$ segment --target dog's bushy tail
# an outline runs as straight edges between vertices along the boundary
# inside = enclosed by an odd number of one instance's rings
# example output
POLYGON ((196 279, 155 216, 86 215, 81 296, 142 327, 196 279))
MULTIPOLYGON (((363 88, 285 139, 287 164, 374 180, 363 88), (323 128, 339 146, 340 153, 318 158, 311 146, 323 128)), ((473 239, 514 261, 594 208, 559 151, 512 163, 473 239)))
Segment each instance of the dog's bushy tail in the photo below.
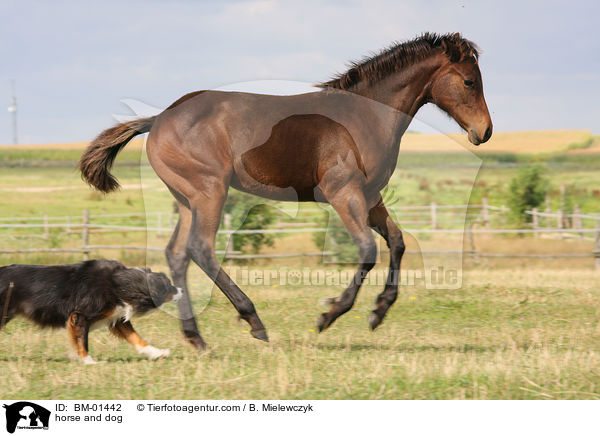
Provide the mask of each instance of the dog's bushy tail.
POLYGON ((134 137, 140 134, 149 132, 157 116, 152 117, 139 119, 118 124, 100 133, 90 144, 80 159, 79 166, 83 179, 93 187, 103 192, 107 193, 115 190, 119 188, 119 184, 115 177, 109 172, 117 155, 126 144, 134 137))

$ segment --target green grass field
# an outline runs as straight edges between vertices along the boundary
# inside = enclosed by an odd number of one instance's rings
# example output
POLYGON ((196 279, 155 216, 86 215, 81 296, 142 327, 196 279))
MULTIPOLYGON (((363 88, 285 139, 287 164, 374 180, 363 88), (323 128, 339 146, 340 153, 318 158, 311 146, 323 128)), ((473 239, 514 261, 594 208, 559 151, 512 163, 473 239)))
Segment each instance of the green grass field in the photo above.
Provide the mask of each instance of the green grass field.
MULTIPOLYGON (((324 310, 317 301, 340 294, 344 286, 243 285, 269 330, 271 343, 263 343, 251 338, 246 324, 237 322, 235 309, 195 266, 190 267, 190 281, 200 329, 210 348, 201 355, 186 344, 179 330, 175 304, 133 322, 143 338, 156 347, 172 349, 170 358, 151 362, 139 357, 130 346, 100 329, 90 334, 90 352, 100 364, 88 367, 68 359, 69 348, 65 330, 41 330, 21 318, 13 321, 0 332, 0 397, 8 399, 136 399, 204 398, 219 399, 275 398, 290 399, 591 399, 600 397, 600 300, 599 274, 593 267, 593 259, 522 260, 482 260, 476 264, 466 258, 462 288, 451 291, 426 289, 423 285, 402 285, 398 299, 382 326, 374 332, 368 330, 367 317, 380 286, 365 285, 354 308, 321 335, 314 332, 317 316, 324 310)), ((491 150, 475 155, 468 150, 439 153, 402 152, 390 186, 394 205, 478 203, 484 195, 496 206, 505 203, 509 182, 523 163, 538 161, 548 167, 552 207, 558 207, 560 184, 568 185, 571 198, 586 214, 600 211, 600 153, 592 153, 598 139, 587 148, 568 146, 587 140, 584 133, 564 134, 548 146, 536 145, 537 154, 519 153, 509 147, 497 153, 491 150)), ((84 208, 93 215, 172 210, 172 198, 146 165, 139 169, 140 145, 119 156, 115 172, 124 189, 107 197, 92 191, 82 182, 75 168, 82 147, 0 149, 0 217, 80 216, 84 208)), ((486 251, 540 253, 558 251, 577 253, 591 252, 591 241, 477 236, 475 244, 486 251)), ((39 238, 41 230, 12 231, 0 230, 3 248, 33 248, 41 246, 79 246, 81 235, 52 230, 47 240, 39 238)), ((92 244, 166 245, 169 235, 123 232, 92 233, 92 244)), ((155 270, 167 271, 162 254, 99 249, 92 256, 114 258, 132 266, 147 263, 155 270)), ((349 265, 320 264, 317 258, 244 261, 248 268, 264 269, 305 267, 335 270, 349 265)), ((79 261, 82 257, 72 254, 0 254, 0 265, 12 263, 58 263, 79 261)), ((316 251, 312 238, 297 235, 279 238, 262 252, 316 251)), ((424 250, 457 246, 451 238, 423 237, 419 242, 424 250)), ((410 254, 402 264, 407 268, 421 268, 420 257, 410 254)), ((118 221, 132 225, 145 225, 144 217, 118 221)), ((407 235, 408 249, 419 247, 411 235, 407 235)), ((384 255, 376 270, 385 269, 387 261, 384 255)), ((527 134, 524 144, 534 140, 527 134)), ((300 213, 299 222, 308 219, 300 213)))
MULTIPOLYGON (((90 350, 100 364, 88 367, 69 360, 65 331, 40 331, 22 320, 12 322, 0 336, 0 382, 2 398, 131 399, 210 399, 282 398, 292 399, 592 399, 600 397, 600 294, 596 272, 587 271, 553 272, 545 270, 499 271, 470 271, 461 290, 448 292, 405 286, 384 324, 375 333, 368 330, 367 317, 378 288, 368 285, 361 292, 355 308, 321 335, 313 331, 316 318, 322 309, 315 305, 320 298, 338 294, 340 288, 296 287, 246 287, 270 333, 271 343, 262 343, 250 337, 245 324, 238 323, 230 303, 216 290, 207 308, 200 315, 198 324, 211 349, 199 355, 182 340, 172 306, 164 313, 158 312, 133 323, 141 334, 153 345, 172 349, 169 359, 150 362, 139 357, 127 344, 100 330, 91 333, 90 350)), ((204 300, 196 299, 196 306, 203 306, 204 300)))

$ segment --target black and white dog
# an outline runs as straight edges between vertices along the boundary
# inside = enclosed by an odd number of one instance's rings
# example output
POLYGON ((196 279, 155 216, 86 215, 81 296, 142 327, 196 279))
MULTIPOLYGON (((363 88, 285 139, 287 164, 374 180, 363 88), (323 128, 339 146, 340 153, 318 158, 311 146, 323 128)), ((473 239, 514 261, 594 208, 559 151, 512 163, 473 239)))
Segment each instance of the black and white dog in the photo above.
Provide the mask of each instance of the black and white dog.
POLYGON ((116 261, 104 260, 88 260, 76 264, 51 266, 25 265, 13 265, 0 267, 0 329, 16 315, 21 315, 44 327, 65 327, 79 359, 87 364, 96 363, 88 353, 88 332, 105 324, 115 335, 128 341, 141 354, 151 359, 169 356, 169 350, 156 348, 144 342, 134 330, 130 320, 134 316, 140 316, 170 301, 177 301, 182 295, 181 289, 174 287, 164 273, 153 273, 150 269, 129 268, 116 261))

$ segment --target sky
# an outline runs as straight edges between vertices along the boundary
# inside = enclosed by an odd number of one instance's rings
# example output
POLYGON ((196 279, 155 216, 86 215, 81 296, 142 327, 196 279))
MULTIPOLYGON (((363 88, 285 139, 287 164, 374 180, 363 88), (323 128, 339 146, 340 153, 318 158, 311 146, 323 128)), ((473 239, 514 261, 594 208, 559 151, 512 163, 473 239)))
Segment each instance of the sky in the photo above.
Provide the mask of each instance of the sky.
MULTIPOLYGON (((276 93, 314 91, 310 86, 346 69, 346 63, 377 51, 395 41, 409 40, 425 31, 442 33, 458 31, 481 47, 483 53, 480 59, 486 98, 496 131, 555 129, 587 129, 600 134, 600 38, 596 32, 600 2, 588 1, 349 1, 154 1, 56 1, 0 0, 0 56, 0 103, 0 145, 13 142, 9 110, 10 80, 15 79, 19 111, 19 143, 89 141, 103 129, 113 124, 119 115, 132 114, 122 101, 128 98, 161 110, 186 92, 202 89, 234 89, 276 93)), ((448 133, 461 131, 457 124, 430 104, 420 110, 411 130, 448 133)))

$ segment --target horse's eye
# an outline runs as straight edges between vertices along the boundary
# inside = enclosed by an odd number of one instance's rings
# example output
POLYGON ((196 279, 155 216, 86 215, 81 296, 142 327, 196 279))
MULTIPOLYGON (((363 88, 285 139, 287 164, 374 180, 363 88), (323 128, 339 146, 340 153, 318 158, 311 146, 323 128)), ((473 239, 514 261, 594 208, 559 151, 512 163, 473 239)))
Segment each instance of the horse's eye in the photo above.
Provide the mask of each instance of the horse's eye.
POLYGON ((468 87, 473 87, 474 85, 474 81, 470 80, 464 80, 464 85, 468 87))

